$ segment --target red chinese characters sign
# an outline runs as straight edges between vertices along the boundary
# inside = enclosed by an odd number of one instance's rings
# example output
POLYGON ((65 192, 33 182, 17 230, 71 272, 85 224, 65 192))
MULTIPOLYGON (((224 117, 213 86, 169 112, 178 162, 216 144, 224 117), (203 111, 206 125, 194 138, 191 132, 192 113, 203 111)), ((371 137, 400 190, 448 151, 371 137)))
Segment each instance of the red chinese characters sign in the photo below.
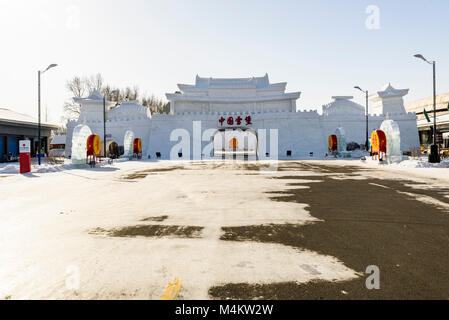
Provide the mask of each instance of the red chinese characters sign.
POLYGON ((226 123, 229 126, 233 126, 235 125, 240 126, 244 125, 247 126, 252 125, 252 120, 251 116, 247 115, 244 120, 241 116, 235 117, 229 116, 231 117, 225 118, 222 116, 218 121, 220 125, 221 126, 222 126, 226 123))

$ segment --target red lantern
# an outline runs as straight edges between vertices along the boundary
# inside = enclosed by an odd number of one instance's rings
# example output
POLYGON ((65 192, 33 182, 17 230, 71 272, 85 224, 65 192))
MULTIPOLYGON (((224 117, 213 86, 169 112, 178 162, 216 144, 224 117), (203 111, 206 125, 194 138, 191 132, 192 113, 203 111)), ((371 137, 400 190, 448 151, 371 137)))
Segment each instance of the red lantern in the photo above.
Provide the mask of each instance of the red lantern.
POLYGON ((142 152, 142 142, 140 138, 135 138, 133 142, 133 153, 136 154, 141 154, 142 152))
POLYGON ((86 148, 87 152, 86 159, 86 163, 95 162, 97 158, 101 156, 101 140, 99 136, 97 135, 91 134, 88 138, 86 142, 86 148))
POLYGON ((371 140, 372 152, 373 156, 378 155, 382 160, 384 154, 386 157, 387 146, 387 141, 386 136, 384 131, 380 130, 376 130, 372 132, 371 140))
POLYGON ((90 135, 87 140, 87 146, 86 144, 87 151, 87 155, 90 156, 99 156, 101 153, 101 140, 99 136, 97 135, 90 135))
POLYGON ((336 135, 330 135, 328 141, 328 145, 329 151, 333 152, 338 150, 338 140, 336 135))

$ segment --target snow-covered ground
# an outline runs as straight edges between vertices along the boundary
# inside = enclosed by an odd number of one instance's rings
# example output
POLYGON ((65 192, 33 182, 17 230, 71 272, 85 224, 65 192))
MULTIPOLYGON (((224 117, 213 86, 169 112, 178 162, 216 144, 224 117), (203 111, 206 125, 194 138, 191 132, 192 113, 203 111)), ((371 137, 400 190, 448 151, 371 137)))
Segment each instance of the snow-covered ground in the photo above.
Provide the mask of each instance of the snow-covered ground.
MULTIPOLYGON (((385 170, 401 171, 416 175, 420 175, 440 179, 449 179, 449 158, 441 160, 441 163, 435 164, 429 163, 427 157, 405 160, 399 163, 386 164, 372 159, 363 152, 354 152, 351 159, 334 158, 330 156, 328 157, 317 158, 317 157, 301 159, 301 161, 332 161, 333 164, 349 165, 358 165, 385 170), (359 160, 361 156, 366 156, 366 161, 359 160)), ((38 173, 43 173, 58 172, 68 170, 80 169, 80 168, 72 165, 70 160, 66 160, 64 164, 52 165, 44 161, 42 165, 32 164, 31 174, 38 173)), ((140 164, 153 163, 166 163, 170 164, 178 163, 175 161, 170 162, 168 161, 158 162, 145 160, 137 162, 130 162, 124 159, 114 160, 113 168, 120 164, 120 170, 138 168, 140 164)), ((0 175, 13 175, 19 173, 19 163, 0 163, 0 175)), ((111 167, 106 161, 102 164, 97 164, 97 167, 111 167)), ((81 169, 88 169, 87 165, 81 168, 81 169)))
MULTIPOLYGON (((65 159, 64 163, 60 164, 51 164, 44 158, 41 165, 38 165, 36 160, 33 159, 31 167, 31 173, 42 173, 57 172, 67 170, 83 168, 85 169, 89 167, 88 165, 75 167, 77 166, 72 165, 71 160, 65 159)), ((0 163, 0 175, 13 174, 19 174, 20 170, 20 166, 18 162, 11 163, 0 163)), ((98 167, 103 167, 108 165, 107 158, 103 162, 95 164, 98 167)), ((114 160, 114 163, 118 163, 128 161, 125 159, 114 160)))
MULTIPOLYGON (((272 224, 306 224, 318 221, 306 211, 306 204, 271 201, 267 192, 289 191, 288 180, 271 179, 269 175, 243 169, 238 162, 211 161, 200 163, 172 161, 119 161, 106 166, 76 168, 69 164, 34 166, 31 174, 18 175, 18 164, 0 165, 0 298, 25 299, 46 298, 80 299, 159 299, 168 283, 178 278, 182 281, 181 299, 208 299, 208 288, 217 285, 231 283, 307 282, 313 280, 338 281, 349 280, 361 276, 334 257, 282 245, 253 242, 220 241, 221 227, 272 224), (166 237, 112 237, 100 231, 138 225, 173 226, 194 226, 203 228, 199 237, 192 238, 166 237), (165 220, 158 222, 147 218, 166 216, 165 220)), ((354 165, 379 168, 386 176, 390 172, 434 176, 440 179, 449 179, 447 160, 437 166, 427 167, 424 160, 411 160, 395 165, 382 165, 370 160, 336 160, 333 165, 354 165)), ((288 175, 289 172, 277 172, 273 175, 288 175)))
POLYGON ((399 163, 387 164, 380 164, 378 161, 367 158, 366 162, 361 164, 361 165, 373 168, 377 168, 398 173, 407 176, 411 175, 418 177, 432 178, 442 180, 449 180, 449 159, 442 159, 440 163, 436 164, 429 163, 427 157, 423 157, 419 159, 411 159, 403 161, 399 163))
POLYGON ((92 169, 78 169, 59 166, 60 171, 47 170, 43 173, 35 168, 31 174, 9 176, 0 180, 0 239, 1 257, 0 280, 0 298, 24 299, 31 298, 88 298, 159 299, 168 283, 179 277, 182 282, 181 298, 194 299, 208 298, 208 290, 211 286, 230 283, 267 283, 288 281, 305 282, 315 279, 333 281, 353 279, 358 275, 334 257, 321 255, 312 251, 296 249, 278 244, 265 244, 254 242, 236 242, 219 240, 223 227, 262 224, 304 224, 318 221, 305 210, 305 205, 271 201, 265 191, 288 190, 287 183, 238 168, 216 167, 214 162, 199 164, 176 162, 132 162, 121 162, 92 169), (173 236, 159 238, 137 237, 122 238, 112 237, 97 231, 137 225, 184 226, 196 226, 204 228, 198 238, 180 238, 173 236), (123 179, 129 174, 137 171, 169 169, 174 166, 182 170, 148 173, 147 177, 123 179), (164 222, 142 222, 144 218, 167 216, 164 222))

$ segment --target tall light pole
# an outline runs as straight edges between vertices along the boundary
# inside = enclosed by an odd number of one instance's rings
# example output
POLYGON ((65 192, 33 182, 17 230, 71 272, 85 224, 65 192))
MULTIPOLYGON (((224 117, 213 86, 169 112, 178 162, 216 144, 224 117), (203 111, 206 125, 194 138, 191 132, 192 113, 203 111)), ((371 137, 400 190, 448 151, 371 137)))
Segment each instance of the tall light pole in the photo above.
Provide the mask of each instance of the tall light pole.
MULTIPOLYGON (((103 115, 104 129, 103 135, 104 153, 104 158, 106 158, 106 92, 103 97, 103 115)), ((109 95, 114 95, 112 94, 118 93, 118 90, 114 90, 110 92, 109 95)))
POLYGON ((429 156, 429 163, 440 163, 440 159, 439 150, 437 143, 437 122, 436 117, 437 119, 436 112, 436 61, 428 61, 424 56, 420 54, 417 54, 413 56, 424 61, 433 66, 433 110, 434 115, 433 136, 433 144, 431 147, 431 152, 429 156))
POLYGON ((368 112, 369 104, 369 97, 368 99, 369 94, 368 90, 363 90, 358 86, 353 87, 365 93, 366 97, 366 135, 365 150, 368 151, 369 151, 369 129, 368 125, 369 119, 368 121, 369 115, 369 110, 368 112))
POLYGON ((38 70, 38 164, 41 165, 41 74, 43 74, 50 69, 57 66, 57 64, 51 64, 43 71, 38 70))

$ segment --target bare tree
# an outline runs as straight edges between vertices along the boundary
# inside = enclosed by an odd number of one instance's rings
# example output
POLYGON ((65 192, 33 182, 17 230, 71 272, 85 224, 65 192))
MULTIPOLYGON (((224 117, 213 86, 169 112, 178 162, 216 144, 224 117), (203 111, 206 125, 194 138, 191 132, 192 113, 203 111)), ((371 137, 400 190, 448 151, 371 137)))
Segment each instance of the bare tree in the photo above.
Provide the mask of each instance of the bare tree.
POLYGON ((71 119, 77 118, 80 113, 80 108, 79 104, 78 104, 73 101, 73 97, 78 98, 84 97, 87 92, 87 88, 86 83, 82 78, 75 76, 74 78, 66 82, 66 87, 69 92, 71 96, 68 100, 65 101, 64 106, 64 111, 66 115, 66 118, 71 119))
POLYGON ((125 100, 133 100, 131 99, 132 93, 131 88, 129 87, 127 87, 124 91, 125 100))
POLYGON ((79 77, 75 76, 74 78, 66 82, 66 87, 71 94, 75 97, 81 97, 85 95, 87 89, 84 80, 79 77))
MULTIPOLYGON (((53 131, 54 135, 66 135, 67 131, 67 128, 63 121, 62 123, 64 124, 59 125, 57 129, 53 131)), ((64 120, 64 118, 61 119, 64 120)))
POLYGON ((97 74, 84 79, 88 92, 90 93, 95 90, 101 93, 102 93, 103 89, 104 81, 102 75, 99 73, 97 74))
POLYGON ((80 105, 74 102, 72 98, 80 98, 84 97, 89 94, 95 90, 99 92, 104 94, 106 90, 111 91, 109 86, 104 87, 104 82, 103 78, 101 74, 97 74, 89 77, 82 77, 76 76, 70 80, 67 80, 66 87, 70 95, 69 99, 65 101, 64 105, 64 109, 65 113, 67 119, 75 119, 79 116, 80 112, 80 105))
POLYGON ((171 113, 170 112, 170 102, 167 102, 163 108, 162 113, 167 114, 171 113))
POLYGON ((116 89, 105 83, 101 74, 97 74, 89 77, 84 77, 82 78, 77 76, 66 82, 66 87, 71 97, 64 103, 65 118, 69 120, 72 119, 77 119, 80 113, 80 105, 74 102, 72 98, 81 98, 88 95, 95 90, 99 92, 103 95, 110 101, 116 102, 116 106, 119 105, 120 101, 129 100, 140 100, 139 102, 144 106, 148 107, 152 113, 168 113, 169 109, 169 103, 157 98, 153 95, 146 97, 140 97, 140 91, 138 86, 128 87, 121 89, 116 89), (113 90, 117 90, 117 93, 110 95, 113 90))
POLYGON ((150 109, 151 113, 165 113, 167 109, 167 103, 162 100, 157 98, 153 95, 150 96, 146 98, 142 98, 141 103, 144 107, 145 106, 150 109))

